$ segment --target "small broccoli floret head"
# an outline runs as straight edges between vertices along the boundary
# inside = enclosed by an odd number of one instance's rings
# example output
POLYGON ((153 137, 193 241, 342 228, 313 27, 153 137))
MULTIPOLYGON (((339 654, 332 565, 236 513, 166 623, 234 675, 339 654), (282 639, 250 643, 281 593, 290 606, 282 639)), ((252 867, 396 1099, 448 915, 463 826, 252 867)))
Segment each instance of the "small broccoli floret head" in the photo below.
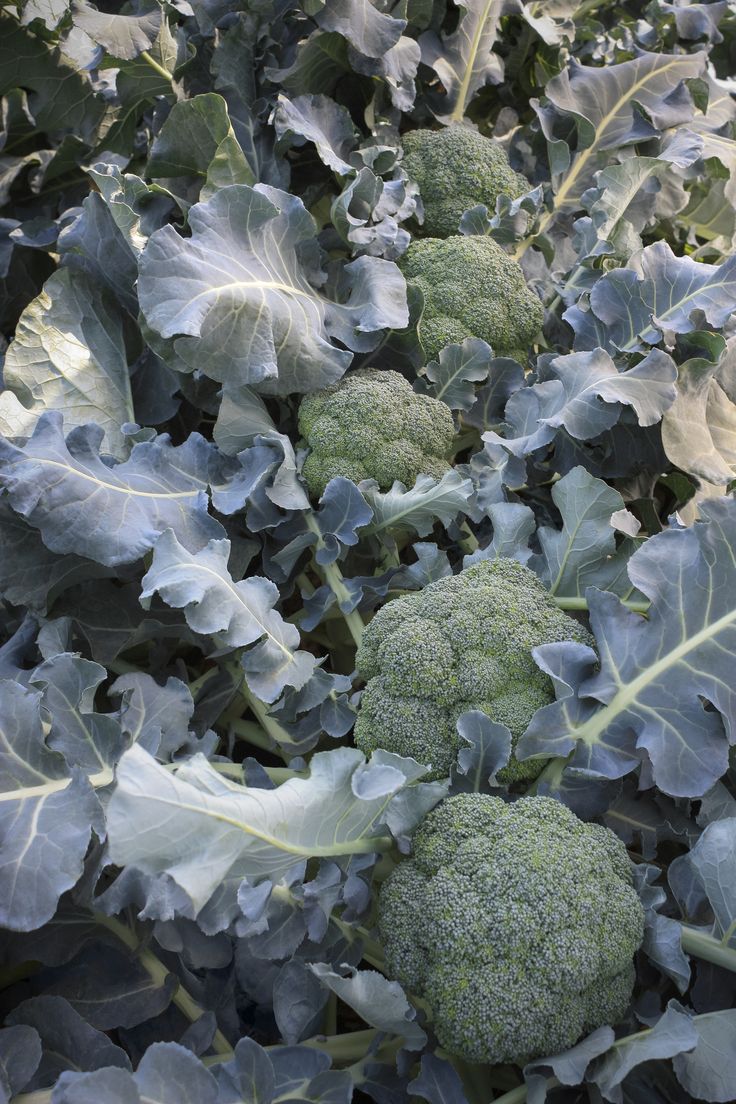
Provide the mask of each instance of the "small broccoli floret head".
POLYGON ((568 808, 546 797, 527 797, 510 804, 490 795, 464 794, 446 799, 426 818, 415 835, 413 858, 397 866, 383 885, 379 900, 378 926, 389 970, 405 987, 429 1003, 438 1040, 448 1051, 472 1062, 523 1064, 536 1057, 558 1053, 573 1045, 584 1033, 624 1017, 634 983, 633 957, 643 939, 644 911, 633 886, 629 859, 621 841, 607 828, 582 822, 568 808))
POLYGON ((419 185, 425 215, 422 230, 429 236, 443 238, 457 233, 461 217, 466 210, 478 204, 484 204, 493 212, 498 195, 504 194, 516 199, 530 189, 527 180, 512 169, 502 146, 464 124, 455 124, 440 130, 421 129, 408 132, 402 138, 404 153, 402 165, 409 178, 419 185))
MULTIPOLYGON (((535 574, 510 558, 479 562, 455 576, 442 579, 385 605, 366 627, 356 659, 357 671, 367 682, 355 728, 355 743, 368 755, 378 747, 431 765, 431 777, 447 777, 462 744, 455 725, 460 714, 476 708, 510 729, 514 747, 538 708, 555 700, 551 680, 538 668, 531 654, 534 646, 566 640, 594 643, 586 629, 558 609, 535 574)), ((543 767, 543 759, 520 761, 513 757, 497 776, 502 783, 535 779, 543 767)))
POLYGON ((450 466, 447 457, 453 445, 454 427, 451 411, 444 403, 431 397, 416 394, 403 376, 391 370, 362 369, 350 373, 338 383, 303 398, 299 411, 299 430, 311 450, 304 465, 303 474, 312 496, 319 497, 332 477, 343 476, 356 482, 368 478, 374 478, 384 492, 397 480, 411 488, 420 473, 439 478, 450 466))
POLYGON ((427 359, 434 359, 447 344, 460 342, 468 337, 477 337, 489 343, 497 355, 517 354, 531 342, 543 323, 543 307, 537 296, 528 289, 521 268, 493 239, 481 235, 446 239, 428 238, 413 242, 399 263, 407 279, 421 291, 425 306, 417 329, 427 359))

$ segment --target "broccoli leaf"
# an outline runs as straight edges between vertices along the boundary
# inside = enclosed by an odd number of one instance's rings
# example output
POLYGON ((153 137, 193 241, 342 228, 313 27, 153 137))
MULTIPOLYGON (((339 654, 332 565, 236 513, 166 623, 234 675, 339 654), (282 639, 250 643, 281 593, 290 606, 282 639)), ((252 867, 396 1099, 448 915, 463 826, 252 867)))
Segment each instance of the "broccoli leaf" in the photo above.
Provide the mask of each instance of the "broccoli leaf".
POLYGON ((692 915, 699 911, 701 902, 707 901, 715 919, 714 934, 727 945, 736 945, 736 887, 731 876, 736 856, 736 817, 727 817, 709 824, 688 854, 677 857, 670 865, 669 874, 670 885, 685 914, 692 915))
POLYGON ((648 344, 657 344, 666 333, 685 334, 698 328, 698 315, 693 319, 694 312, 702 312, 711 327, 720 328, 736 307, 736 258, 730 257, 718 265, 695 262, 691 258, 675 256, 667 243, 661 241, 648 246, 624 268, 611 270, 599 279, 590 294, 590 312, 582 312, 576 307, 570 308, 564 315, 576 332, 575 349, 590 349, 602 344, 612 350, 632 351, 645 350, 648 344))
POLYGON ((149 609, 151 596, 157 591, 168 605, 183 610, 188 624, 195 632, 212 635, 220 649, 240 648, 260 640, 258 645, 243 655, 243 665, 249 685, 255 694, 266 702, 273 702, 287 685, 299 688, 308 681, 317 661, 309 652, 296 650, 300 641, 298 629, 283 620, 274 607, 279 597, 278 589, 269 579, 252 576, 239 582, 234 581, 227 568, 231 545, 228 540, 212 540, 200 551, 193 554, 180 544, 173 530, 168 529, 155 544, 152 565, 142 581, 141 604, 149 609))
POLYGON ((402 1036, 406 1050, 420 1050, 426 1042, 426 1034, 415 1020, 416 1012, 411 1006, 398 982, 387 980, 382 974, 372 970, 353 970, 350 976, 343 977, 321 963, 311 964, 311 969, 323 985, 335 993, 361 1016, 365 1021, 378 1029, 402 1036))
POLYGON ((307 141, 313 142, 322 161, 330 168, 341 175, 352 175, 356 170, 349 160, 356 143, 355 129, 348 111, 329 97, 322 95, 299 96, 291 100, 281 94, 273 118, 273 125, 280 140, 285 144, 290 141, 295 144, 302 144, 307 141))
MULTIPOLYGON (((99 822, 99 807, 93 791, 81 771, 71 773, 62 755, 46 746, 40 711, 41 694, 9 680, 2 683, 0 731, 0 823, 5 841, 0 886, 0 921, 5 928, 25 931, 32 930, 47 922, 54 913, 60 895, 75 884, 80 877, 93 823, 99 822)), ((102 772, 108 782, 112 780, 112 773, 102 772)))
MULTIPOLYGON (((652 602, 647 620, 625 609, 615 596, 589 588, 587 598, 600 657, 600 671, 581 682, 569 682, 565 697, 539 711, 518 744, 519 758, 542 754, 568 756, 571 767, 614 779, 632 770, 644 751, 650 757, 655 784, 670 795, 700 797, 727 771, 729 744, 736 742, 733 721, 736 716, 736 691, 730 674, 731 658, 736 648, 736 577, 732 549, 736 543, 736 503, 722 498, 702 504, 703 520, 686 529, 669 529, 649 538, 628 563, 631 582, 652 602)), ((533 653, 550 674, 552 664, 570 645, 544 645, 533 653)))
POLYGON ((540 526, 536 533, 542 549, 541 555, 533 555, 527 563, 541 578, 552 594, 561 599, 578 597, 583 599, 588 585, 612 592, 625 599, 631 598, 635 590, 626 572, 628 561, 636 546, 632 540, 624 540, 617 548, 616 531, 613 526, 613 514, 625 510, 623 497, 605 482, 593 477, 581 467, 575 467, 552 488, 552 498, 563 519, 562 529, 558 531, 548 526, 540 526))
POLYGON ((102 46, 113 57, 125 60, 132 60, 142 52, 151 48, 159 35, 162 19, 162 10, 153 2, 144 3, 139 14, 133 15, 108 14, 99 12, 82 0, 74 0, 72 7, 74 25, 87 34, 95 42, 102 46))
POLYGON ((670 1058, 694 1049, 698 1042, 698 1034, 691 1016, 674 1001, 670 1001, 664 1013, 650 1031, 629 1037, 619 1046, 613 1047, 596 1062, 589 1072, 589 1077, 599 1088, 604 1099, 617 1104, 623 1104, 624 1097, 621 1085, 625 1077, 640 1064, 655 1059, 670 1058))
POLYGON ((460 344, 452 344, 444 348, 439 355, 439 360, 430 362, 423 372, 433 387, 422 387, 422 391, 444 401, 452 409, 459 409, 467 412, 472 408, 476 398, 476 392, 473 384, 487 380, 493 357, 493 351, 487 343, 478 338, 467 338, 460 344))
POLYGON ((673 1066, 679 1082, 693 1097, 722 1104, 727 1104, 736 1097, 736 1073, 732 1059, 736 1046, 736 1008, 698 1015, 693 1021, 699 1040, 694 1050, 676 1055, 673 1060, 673 1066))
POLYGON ((60 411, 64 416, 68 431, 93 421, 103 428, 106 451, 121 459, 127 454, 127 445, 120 428, 123 423, 134 421, 134 416, 121 315, 113 300, 83 277, 62 269, 49 278, 39 296, 30 303, 20 318, 14 339, 7 352, 4 370, 5 390, 0 398, 0 429, 7 436, 29 436, 44 411, 60 411))
POLYGON ((659 130, 689 121, 695 109, 688 94, 675 94, 684 81, 702 76, 706 56, 702 53, 673 55, 642 52, 631 60, 601 67, 584 66, 575 61, 546 84, 545 93, 551 108, 537 107, 543 129, 552 148, 551 163, 559 166, 553 212, 542 221, 548 225, 558 212, 578 207, 585 189, 591 185, 601 152, 658 136, 659 130), (578 148, 572 155, 564 142, 554 136, 552 113, 574 120, 578 135, 578 148), (638 110, 639 105, 645 109, 646 116, 638 110))
POLYGON ((674 405, 664 414, 662 426, 663 446, 670 460, 682 470, 710 483, 723 486, 736 477, 736 405, 721 382, 717 350, 715 361, 704 342, 703 355, 692 357, 678 367, 677 396, 674 405))
POLYGON ((206 199, 222 187, 232 184, 254 184, 253 173, 235 136, 224 98, 214 93, 204 93, 175 104, 151 146, 146 175, 152 178, 189 178, 202 187, 200 198, 206 199))
POLYGON ((419 475, 413 489, 407 489, 397 481, 389 492, 381 493, 373 481, 364 481, 361 485, 363 496, 373 510, 374 520, 363 532, 377 534, 387 531, 414 530, 421 536, 427 536, 437 519, 447 526, 466 506, 473 488, 470 479, 463 479, 457 472, 450 470, 438 481, 424 475, 419 475))
POLYGON ((98 453, 103 431, 95 425, 79 427, 64 441, 61 415, 53 411, 41 415, 30 441, 19 448, 0 438, 0 482, 7 490, 13 508, 39 530, 47 547, 59 553, 73 553, 109 565, 134 562, 151 548, 162 531, 171 527, 186 546, 198 551, 210 539, 222 535, 222 526, 207 514, 207 469, 212 447, 195 433, 182 445, 174 448, 166 437, 136 444, 127 462, 109 467, 98 453))
POLYGON ((329 299, 319 290, 324 281, 314 222, 299 198, 259 183, 254 189, 241 184, 219 189, 208 201, 197 204, 189 211, 190 238, 184 238, 169 225, 153 233, 141 256, 139 294, 142 311, 150 328, 163 338, 173 338, 176 357, 193 369, 203 369, 212 379, 236 385, 246 384, 271 393, 307 392, 338 380, 353 359, 351 353, 330 343, 331 336, 354 350, 371 350, 385 329, 408 326, 405 280, 392 262, 364 256, 343 267, 347 293, 342 303, 329 299))
POLYGON ((444 91, 433 99, 432 108, 437 118, 444 123, 461 122, 473 97, 486 83, 500 84, 504 71, 502 58, 492 50, 498 36, 500 22, 504 15, 521 10, 518 0, 454 0, 460 11, 457 30, 443 38, 433 31, 426 31, 419 39, 423 63, 434 69, 444 91))
POLYGON ((31 1025, 18 1025, 0 1029, 0 1089, 5 1095, 7 1100, 21 1092, 31 1079, 41 1060, 42 1052, 40 1037, 31 1025))
POLYGON ((393 773, 380 787, 370 787, 365 798, 357 796, 359 784, 369 782, 373 769, 358 750, 345 747, 313 755, 308 779, 295 777, 269 791, 234 785, 216 772, 201 754, 192 758, 173 775, 139 747, 132 747, 119 761, 115 788, 106 812, 111 860, 121 865, 132 865, 150 875, 166 873, 189 895, 198 913, 225 878, 276 879, 297 862, 310 857, 338 857, 384 850, 390 841, 381 827, 402 788, 425 772, 412 761, 388 755, 393 773))

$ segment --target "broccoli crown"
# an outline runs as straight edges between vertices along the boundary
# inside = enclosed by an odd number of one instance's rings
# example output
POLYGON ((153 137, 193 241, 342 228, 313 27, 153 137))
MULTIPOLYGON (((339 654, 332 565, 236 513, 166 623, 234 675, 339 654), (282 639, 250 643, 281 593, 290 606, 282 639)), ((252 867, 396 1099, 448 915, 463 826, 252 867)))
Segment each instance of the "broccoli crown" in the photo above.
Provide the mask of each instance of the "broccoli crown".
POLYGON ((478 204, 484 204, 493 212, 498 195, 504 194, 516 199, 530 189, 527 180, 510 167, 504 150, 499 144, 462 124, 455 124, 441 130, 420 129, 406 133, 402 139, 404 154, 402 165, 408 176, 419 185, 425 213, 423 231, 431 237, 444 238, 457 233, 462 213, 478 204))
POLYGON ((320 496, 331 478, 343 476, 356 482, 368 478, 376 479, 382 491, 388 490, 396 479, 411 488, 420 473, 439 478, 450 466, 446 458, 451 449, 454 437, 454 426, 450 408, 438 399, 416 394, 403 376, 391 370, 361 369, 351 373, 336 384, 308 395, 302 400, 299 411, 299 429, 311 450, 302 471, 312 496, 320 496))
POLYGON ((580 821, 568 808, 547 797, 525 797, 511 804, 487 795, 465 794, 446 799, 426 817, 414 837, 414 856, 397 867, 383 885, 379 900, 378 926, 390 972, 412 992, 425 999, 431 1007, 436 1034, 443 1047, 468 1061, 523 1064, 531 1058, 563 1052, 587 1031, 620 1020, 626 1012, 634 982, 633 956, 643 940, 644 912, 633 886, 630 864, 624 845, 608 828, 580 821))
POLYGON ((528 346, 543 323, 543 307, 537 296, 528 289, 521 268, 493 239, 482 235, 444 239, 427 238, 413 242, 398 263, 408 281, 418 287, 424 298, 424 310, 418 326, 418 333, 428 359, 436 358, 444 345, 460 342, 468 337, 481 338, 490 344, 498 356, 528 346))
MULTIPOLYGON (((366 627, 356 659, 357 671, 367 681, 355 728, 355 743, 368 754, 378 747, 431 765, 433 778, 448 776, 461 742, 455 727, 458 716, 468 710, 477 709, 510 728, 514 746, 538 708, 555 700, 551 680, 537 666, 530 651, 540 644, 566 640, 594 643, 587 630, 558 609, 538 578, 528 569, 510 558, 480 562, 455 575, 430 584, 419 592, 387 603, 366 627)), ((534 779, 544 766, 544 760, 517 761, 514 757, 498 776, 501 782, 534 779)))

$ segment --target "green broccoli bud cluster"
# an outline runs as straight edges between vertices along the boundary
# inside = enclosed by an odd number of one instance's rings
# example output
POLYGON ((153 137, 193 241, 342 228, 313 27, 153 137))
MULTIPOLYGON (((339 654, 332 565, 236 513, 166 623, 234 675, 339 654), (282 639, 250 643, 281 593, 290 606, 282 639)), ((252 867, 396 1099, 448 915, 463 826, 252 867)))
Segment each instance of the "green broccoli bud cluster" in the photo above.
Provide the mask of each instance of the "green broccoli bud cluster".
POLYGON ((504 194, 516 199, 530 189, 528 181, 512 169, 502 146, 464 124, 455 124, 440 130, 421 129, 405 133, 402 138, 404 153, 402 166, 410 179, 418 184, 424 208, 423 232, 431 237, 444 238, 457 233, 462 214, 475 205, 484 204, 493 212, 498 195, 504 194))
POLYGON ((424 309, 418 325, 418 334, 427 359, 436 359, 447 344, 462 342, 467 336, 480 338, 490 344, 497 355, 506 355, 526 349, 542 326, 544 314, 540 299, 527 287, 521 267, 489 236, 457 236, 445 240, 427 238, 412 242, 399 264, 408 282, 420 290, 424 300, 424 309))
MULTIPOLYGON (((555 700, 551 679, 538 668, 530 651, 541 644, 571 640, 593 645, 588 631, 558 608, 535 574, 514 560, 480 561, 456 575, 433 582, 419 592, 391 601, 378 612, 364 631, 356 659, 358 674, 367 680, 355 728, 355 743, 368 755, 378 747, 431 765, 433 779, 449 775, 461 743, 456 727, 457 718, 467 710, 481 710, 493 720, 510 728, 514 747, 537 709, 555 700)), ((509 764, 498 773, 499 782, 530 780, 539 775, 545 761, 537 759, 520 762, 513 755, 509 764)))
POLYGON ((311 451, 304 465, 303 474, 311 494, 318 498, 332 478, 343 476, 356 482, 369 478, 375 479, 382 491, 389 490, 396 479, 408 487, 413 486, 419 473, 439 478, 450 468, 447 458, 451 451, 454 438, 454 424, 450 408, 438 399, 416 394, 403 376, 392 370, 360 369, 349 374, 336 384, 308 395, 302 400, 299 411, 299 430, 311 451))
POLYGON ((564 1051, 586 1033, 602 1025, 619 1021, 626 1013, 634 982, 633 956, 643 941, 644 910, 632 884, 630 860, 621 841, 606 827, 584 823, 562 804, 545 797, 527 797, 510 804, 488 795, 466 794, 448 798, 426 817, 413 838, 413 858, 400 864, 383 884, 379 900, 378 926, 390 974, 429 1005, 438 1042, 449 1051, 471 1062, 518 1063, 564 1051))

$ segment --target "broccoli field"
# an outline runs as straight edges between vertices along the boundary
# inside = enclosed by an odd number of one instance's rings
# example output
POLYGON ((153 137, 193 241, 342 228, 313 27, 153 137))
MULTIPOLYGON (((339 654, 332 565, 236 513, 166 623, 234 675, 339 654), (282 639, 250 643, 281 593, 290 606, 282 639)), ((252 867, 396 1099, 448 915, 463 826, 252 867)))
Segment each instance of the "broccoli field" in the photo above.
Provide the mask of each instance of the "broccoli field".
POLYGON ((736 0, 31 0, 1 0, 0 26, 0 1104, 733 1104, 736 1082, 736 0))

